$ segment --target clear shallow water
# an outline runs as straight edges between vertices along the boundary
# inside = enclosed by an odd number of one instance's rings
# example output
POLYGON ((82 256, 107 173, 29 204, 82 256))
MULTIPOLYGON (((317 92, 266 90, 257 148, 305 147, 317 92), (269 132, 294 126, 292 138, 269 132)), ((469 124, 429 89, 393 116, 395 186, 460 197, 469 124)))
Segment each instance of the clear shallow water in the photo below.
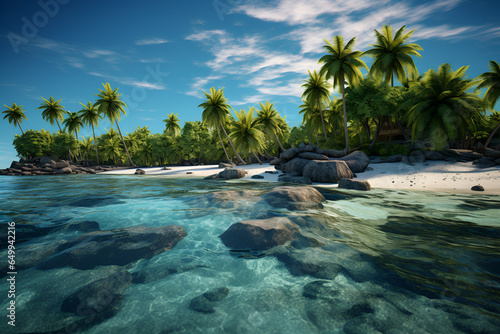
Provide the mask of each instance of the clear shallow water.
MULTIPOLYGON (((156 177, 75 175, 64 177, 1 177, 0 182, 0 213, 2 224, 11 221, 36 225, 40 227, 87 220, 98 222, 101 230, 141 225, 145 226, 182 225, 188 235, 172 249, 147 260, 141 260, 125 267, 130 273, 148 273, 146 282, 128 286, 116 315, 88 329, 84 333, 425 333, 494 333, 500 331, 500 202, 499 196, 457 195, 422 192, 375 190, 368 193, 328 194, 324 209, 308 212, 322 217, 328 231, 318 237, 325 246, 311 249, 307 256, 332 258, 351 272, 361 271, 364 279, 356 279, 342 271, 333 278, 326 280, 308 275, 292 275, 292 270, 274 256, 246 260, 233 257, 218 237, 234 222, 273 215, 292 215, 289 211, 269 207, 249 200, 228 208, 206 205, 206 193, 225 190, 255 190, 266 192, 277 184, 237 182, 228 183, 197 180, 175 180, 156 177), (228 287, 229 296, 216 304, 216 313, 204 314, 188 309, 190 301, 206 291, 217 287, 228 287), (346 258, 348 252, 362 255, 369 265, 358 268, 359 263, 346 258), (319 280, 321 287, 313 299, 305 292, 319 280)), ((60 313, 62 300, 82 286, 106 276, 115 269, 108 266, 89 270, 79 270, 67 267, 42 271, 32 268, 20 271, 16 280, 17 330, 6 326, 5 318, 0 325, 1 332, 49 332, 60 328, 55 325, 70 315, 60 313)), ((79 232, 50 233, 18 245, 18 254, 25 247, 48 244, 76 236, 79 232)), ((0 309, 6 310, 8 287, 4 278, 0 284, 2 296, 0 309)), ((2 263, 8 258, 2 249, 2 263)))

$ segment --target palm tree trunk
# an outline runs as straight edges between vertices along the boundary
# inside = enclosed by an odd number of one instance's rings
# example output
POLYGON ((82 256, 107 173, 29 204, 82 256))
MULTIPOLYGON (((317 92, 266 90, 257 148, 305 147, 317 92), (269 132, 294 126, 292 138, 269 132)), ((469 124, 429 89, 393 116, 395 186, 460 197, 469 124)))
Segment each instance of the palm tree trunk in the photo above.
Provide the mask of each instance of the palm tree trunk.
POLYGON ((315 131, 315 135, 318 148, 320 145, 319 146, 319 141, 317 131, 315 131))
POLYGON ((262 162, 258 157, 254 151, 253 153, 255 157, 258 161, 261 166, 262 164, 262 162))
POLYGON ((122 135, 116 119, 115 118, 115 122, 117 126, 123 144, 128 158, 130 163, 134 168, 135 166, 135 165, 132 161, 127 148, 126 144, 122 135))
POLYGON ((383 123, 383 119, 378 121, 374 120, 376 124, 376 130, 374 138, 369 148, 370 151, 373 147, 377 139, 381 128, 381 124, 383 123))
POLYGON ((321 104, 319 98, 318 99, 318 105, 320 113, 320 114, 322 125, 323 130, 325 138, 325 141, 328 141, 327 132, 326 134, 326 129, 324 121, 323 112, 321 108, 321 104))
POLYGON ((220 123, 220 125, 226 136, 227 137, 230 144, 237 157, 237 158, 242 164, 246 164, 246 163, 241 157, 235 148, 233 143, 231 139, 227 133, 221 121, 219 121, 220 123))
POLYGON ((98 154, 97 144, 95 136, 94 126, 92 123, 93 136, 94 140, 96 157, 96 161, 97 165, 99 165, 99 161, 98 154))
POLYGON ((227 151, 223 143, 222 136, 221 138, 220 131, 218 124, 216 127, 217 129, 217 133, 219 137, 221 144, 221 145, 223 149, 225 154, 228 161, 231 162, 231 160, 228 155, 227 151))
POLYGON ((345 98, 344 79, 344 75, 342 72, 340 76, 340 81, 342 89, 343 109, 344 124, 345 136, 345 141, 346 145, 345 149, 347 154, 349 154, 350 153, 348 137, 347 119, 346 112, 345 98))
POLYGON ((77 161, 79 157, 80 161, 82 157, 82 156, 79 143, 76 129, 75 132, 75 137, 77 141, 78 147, 78 154, 77 161))
POLYGON ((283 153, 284 150, 285 152, 285 150, 280 141, 279 140, 279 139, 276 134, 277 133, 273 133, 276 141, 278 143, 279 147, 283 153))
POLYGON ((22 129, 19 121, 17 121, 18 126, 19 126, 22 133, 24 136, 24 132, 23 129, 22 129))
POLYGON ((61 133, 62 131, 62 130, 58 121, 57 118, 55 119, 58 126, 60 130, 61 133))
POLYGON ((410 140, 411 138, 408 134, 404 127, 402 125, 398 117, 396 117, 396 122, 402 133, 405 139, 406 140, 410 140))
POLYGON ((499 123, 489 136, 485 144, 485 148, 487 148, 490 142, 494 136, 496 132, 500 129, 500 123, 499 123))

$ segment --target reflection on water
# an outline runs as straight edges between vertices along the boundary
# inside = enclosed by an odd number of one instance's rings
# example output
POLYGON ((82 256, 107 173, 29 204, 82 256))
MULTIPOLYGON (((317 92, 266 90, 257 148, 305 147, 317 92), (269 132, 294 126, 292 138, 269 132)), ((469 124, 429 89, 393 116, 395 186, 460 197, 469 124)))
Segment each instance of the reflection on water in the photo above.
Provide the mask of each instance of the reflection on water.
MULTIPOLYGON (((6 235, 6 222, 15 221, 19 228, 18 256, 34 251, 38 254, 86 232, 67 228, 68 223, 97 222, 101 230, 142 225, 152 227, 167 225, 182 225, 188 235, 170 251, 120 267, 104 266, 89 270, 79 270, 67 267, 42 271, 34 268, 20 270, 17 279, 17 332, 53 332, 75 322, 78 316, 60 311, 62 302, 80 288, 120 270, 127 270, 131 275, 131 283, 125 290, 112 315, 85 328, 85 333, 314 333, 491 333, 500 331, 500 202, 499 196, 442 194, 427 192, 376 190, 366 193, 321 190, 327 199, 324 209, 300 213, 267 206, 260 201, 259 195, 272 189, 276 184, 195 180, 175 180, 158 177, 76 175, 64 177, 0 177, 2 236, 6 235), (231 252, 218 238, 231 224, 248 219, 286 215, 304 229, 304 238, 269 256, 253 250, 231 252), (206 308, 214 311, 205 314, 193 310, 193 300, 204 301, 199 296, 208 291, 229 291, 228 295, 206 308), (253 192, 240 192, 240 201, 212 202, 209 193, 229 190, 257 190, 253 192)), ((2 242, 1 256, 6 259, 6 244, 2 242)), ((8 300, 0 302, 0 308, 6 310, 8 300)), ((0 288, 6 291, 8 286, 3 278, 0 288)), ((3 321, 1 331, 10 330, 3 321)))

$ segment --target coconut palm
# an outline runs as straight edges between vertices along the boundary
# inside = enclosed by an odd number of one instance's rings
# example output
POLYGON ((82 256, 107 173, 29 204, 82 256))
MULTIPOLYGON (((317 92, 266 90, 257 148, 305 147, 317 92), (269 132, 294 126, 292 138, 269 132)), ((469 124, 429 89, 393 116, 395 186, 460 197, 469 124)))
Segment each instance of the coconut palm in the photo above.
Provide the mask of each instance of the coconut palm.
POLYGON ((232 126, 233 130, 230 135, 234 140, 235 145, 238 150, 254 155, 261 165, 262 163, 257 155, 262 149, 264 144, 265 136, 261 130, 261 126, 258 119, 253 117, 254 109, 252 106, 247 114, 243 108, 239 112, 235 111, 237 119, 233 122, 232 126))
POLYGON ((321 106, 322 103, 329 103, 329 98, 331 85, 327 81, 324 75, 319 75, 315 70, 312 74, 308 71, 309 75, 309 79, 302 85, 305 89, 301 99, 305 99, 313 103, 317 104, 319 109, 324 136, 326 141, 328 140, 323 112, 321 106))
POLYGON ((229 110, 230 106, 227 104, 227 100, 224 96, 222 88, 217 90, 213 86, 210 90, 210 94, 203 92, 207 100, 198 106, 203 108, 202 118, 202 122, 210 128, 216 128, 222 146, 228 160, 230 160, 222 140, 220 133, 220 129, 222 129, 228 140, 240 163, 245 164, 245 163, 235 148, 233 143, 226 131, 224 124, 227 121, 230 114, 229 110))
POLYGON ((298 112, 303 114, 303 123, 305 127, 313 131, 316 138, 316 142, 319 147, 318 131, 321 127, 321 119, 319 109, 316 103, 311 102, 306 100, 306 101, 302 100, 303 104, 299 107, 300 111, 298 112))
POLYGON ((500 128, 500 112, 496 111, 492 111, 494 112, 489 116, 490 121, 493 122, 497 123, 497 125, 493 131, 491 133, 487 139, 486 144, 485 142, 485 147, 487 147, 492 139, 496 133, 500 128))
POLYGON ((64 106, 60 105, 59 103, 62 99, 55 101, 52 96, 47 100, 42 97, 44 101, 38 109, 42 109, 42 118, 47 121, 52 125, 56 122, 58 126, 60 131, 62 131, 59 121, 63 121, 65 112, 64 110, 64 106))
POLYGON ((124 109, 127 105, 119 99, 122 94, 117 92, 118 88, 114 89, 111 88, 109 83, 105 83, 107 84, 103 84, 104 90, 99 89, 100 94, 96 94, 99 98, 95 103, 98 108, 99 112, 105 115, 112 123, 115 122, 119 133, 129 161, 132 166, 135 166, 131 159, 125 142, 120 129, 118 123, 121 117, 121 113, 126 114, 124 109))
MULTIPOLYGON (((492 72, 486 72, 482 74, 477 79, 482 80, 478 86, 477 85, 476 91, 484 88, 488 88, 483 97, 487 107, 493 110, 497 102, 500 95, 500 68, 499 64, 495 61, 489 61, 489 67, 492 72)), ((494 135, 500 127, 500 120, 498 125, 493 131, 488 138, 484 146, 487 147, 494 135)), ((494 114, 498 114, 498 112, 494 112, 494 114)))
POLYGON ((406 102, 402 107, 409 107, 408 119, 410 124, 412 124, 412 140, 414 140, 416 135, 420 134, 426 131, 429 132, 431 143, 438 149, 442 149, 448 140, 457 138, 459 134, 463 134, 467 124, 473 122, 473 118, 478 118, 482 117, 480 113, 482 101, 476 94, 466 92, 477 84, 479 80, 474 80, 464 79, 468 66, 463 66, 454 72, 449 64, 441 64, 436 73, 432 68, 427 72, 419 82, 417 87, 418 93, 416 97, 406 102))
POLYGON ((99 113, 99 112, 96 106, 92 104, 93 103, 89 101, 86 105, 80 102, 80 103, 85 108, 79 111, 79 113, 80 117, 84 123, 91 126, 92 127, 95 151, 96 157, 96 162, 98 166, 99 164, 98 151, 97 146, 97 142, 95 137, 95 133, 94 126, 98 126, 99 120, 103 118, 102 117, 99 113))
POLYGON ((282 144, 277 136, 282 132, 280 125, 281 118, 278 112, 274 108, 274 104, 266 100, 266 104, 260 103, 259 102, 261 110, 257 110, 257 115, 256 119, 259 124, 263 127, 264 132, 268 134, 272 139, 276 141, 282 151, 284 151, 282 144))
POLYGON ((418 77, 418 71, 413 60, 412 56, 422 57, 417 50, 423 50, 421 46, 414 43, 404 44, 412 35, 415 29, 405 34, 405 26, 402 26, 393 37, 392 26, 384 25, 380 34, 376 29, 375 31, 377 43, 371 45, 373 48, 363 53, 363 56, 367 55, 375 58, 370 70, 370 72, 374 77, 381 78, 386 82, 390 82, 391 86, 394 87, 394 75, 401 84, 408 82, 408 77, 418 77))
POLYGON ((180 120, 177 116, 179 114, 178 113, 174 115, 173 112, 169 115, 167 115, 167 119, 166 119, 162 121, 166 123, 165 128, 166 133, 175 137, 179 136, 181 132, 181 128, 179 124, 180 120))
POLYGON ((347 124, 347 119, 345 103, 345 96, 344 87, 346 79, 350 86, 356 85, 363 78, 360 69, 362 67, 368 70, 368 68, 364 62, 359 59, 362 55, 362 51, 353 51, 355 40, 353 37, 345 46, 342 35, 334 36, 333 45, 325 39, 326 44, 324 47, 328 53, 320 58, 319 63, 323 63, 323 64, 320 70, 320 75, 325 75, 326 79, 333 78, 333 88, 338 87, 342 95, 344 124, 346 151, 348 154, 350 150, 349 148, 347 124))
POLYGON ((74 132, 76 139, 78 143, 78 133, 80 129, 84 126, 83 120, 80 118, 79 113, 75 112, 64 112, 69 116, 63 120, 64 130, 66 131, 67 129, 68 133, 70 133, 74 132))
POLYGON ((121 152, 120 145, 120 138, 117 136, 112 136, 106 141, 105 142, 103 146, 102 145, 104 155, 107 160, 113 159, 115 165, 117 165, 117 156, 121 160, 120 156, 122 151, 121 152))
POLYGON ((81 150, 85 155, 86 159, 88 159, 89 153, 92 147, 93 138, 89 136, 88 138, 82 137, 83 138, 81 142, 80 140, 80 145, 79 145, 81 150))
POLYGON ((27 118, 24 113, 25 110, 21 108, 24 105, 18 106, 15 104, 17 103, 13 103, 12 107, 10 107, 4 104, 4 106, 9 108, 1 113, 7 114, 3 117, 8 119, 9 124, 10 124, 14 123, 18 125, 23 135, 25 133, 24 132, 21 126, 22 120, 23 118, 27 120, 27 118))

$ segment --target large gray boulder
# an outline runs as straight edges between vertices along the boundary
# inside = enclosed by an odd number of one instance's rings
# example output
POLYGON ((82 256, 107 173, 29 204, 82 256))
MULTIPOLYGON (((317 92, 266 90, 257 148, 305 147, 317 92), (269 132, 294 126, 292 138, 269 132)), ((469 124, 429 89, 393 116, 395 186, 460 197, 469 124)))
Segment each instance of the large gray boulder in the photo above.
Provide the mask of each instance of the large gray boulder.
POLYGON ((224 244, 228 247, 234 249, 245 249, 247 248, 261 250, 266 250, 276 246, 285 244, 293 239, 299 231, 299 227, 286 217, 274 217, 266 219, 241 221, 230 226, 220 237, 224 244))
POLYGON ((218 168, 231 168, 235 166, 233 163, 230 163, 220 162, 218 166, 218 168))
POLYGON ((313 160, 307 164, 304 168, 303 172, 303 176, 310 178, 313 182, 330 183, 337 183, 343 178, 351 179, 355 176, 344 160, 343 161, 332 160, 328 161, 319 161, 313 160))
POLYGON ((302 143, 298 146, 299 152, 317 152, 315 151, 319 148, 317 146, 313 145, 310 144, 306 145, 302 143))
POLYGON ((446 149, 440 152, 445 155, 447 157, 453 158, 458 161, 464 162, 469 161, 473 161, 478 159, 482 157, 482 154, 470 150, 460 149, 446 149))
POLYGON ((71 174, 73 171, 71 167, 63 167, 65 168, 60 168, 55 170, 55 173, 58 174, 71 174))
POLYGON ((281 171, 285 173, 289 173, 296 172, 299 176, 303 174, 303 170, 306 165, 310 162, 310 160, 298 157, 284 163, 281 164, 281 171))
POLYGON ((55 164, 56 162, 49 157, 45 156, 42 156, 39 161, 39 164, 40 166, 51 165, 55 164))
POLYGON ((473 166, 474 165, 480 168, 487 168, 491 167, 496 166, 495 160, 492 158, 484 156, 477 160, 473 162, 473 166))
POLYGON ((329 157, 325 155, 317 153, 311 152, 303 152, 298 155, 299 159, 300 158, 312 160, 329 160, 329 157))
POLYGON ((237 179, 245 177, 246 174, 244 170, 241 169, 227 168, 226 169, 218 174, 217 173, 217 178, 220 178, 228 180, 231 179, 237 179))
POLYGON ((446 158, 444 155, 437 151, 426 151, 424 155, 426 160, 430 160, 434 161, 441 160, 445 160, 446 158))
POLYGON ((324 197, 316 188, 305 186, 297 187, 285 186, 281 186, 272 189, 270 192, 262 196, 265 201, 271 206, 281 208, 286 208, 290 210, 299 210, 323 208, 322 202, 326 200, 324 197))
POLYGON ((68 266, 78 269, 91 269, 101 265, 124 265, 143 258, 149 258, 166 251, 172 248, 187 235, 183 227, 175 225, 169 225, 160 227, 150 228, 143 226, 137 226, 113 230, 98 231, 85 234, 59 246, 55 255, 40 263, 37 268, 43 270, 68 266))
POLYGON ((338 185, 338 188, 360 190, 366 191, 371 189, 371 187, 368 181, 361 180, 341 179, 338 185))
POLYGON ((302 151, 298 148, 291 148, 281 153, 280 158, 283 160, 290 160, 296 157, 302 151))
POLYGON ((70 166, 68 162, 64 161, 60 161, 55 163, 54 168, 60 169, 63 168, 68 167, 70 166))
POLYGON ((332 158, 340 158, 345 156, 346 154, 347 153, 343 150, 324 149, 318 148, 316 151, 316 153, 322 154, 332 158))
POLYGON ((370 162, 370 160, 366 154, 364 152, 360 151, 356 151, 342 158, 331 159, 333 160, 340 161, 344 161, 351 170, 351 171, 355 173, 359 173, 364 172, 364 171, 370 162))
POLYGON ((425 162, 425 155, 422 151, 418 150, 414 150, 413 152, 412 150, 408 156, 409 162, 413 164, 416 163, 421 163, 425 162))
POLYGON ((494 159, 499 159, 500 157, 500 151, 487 148, 486 147, 483 154, 487 157, 490 157, 494 159))

